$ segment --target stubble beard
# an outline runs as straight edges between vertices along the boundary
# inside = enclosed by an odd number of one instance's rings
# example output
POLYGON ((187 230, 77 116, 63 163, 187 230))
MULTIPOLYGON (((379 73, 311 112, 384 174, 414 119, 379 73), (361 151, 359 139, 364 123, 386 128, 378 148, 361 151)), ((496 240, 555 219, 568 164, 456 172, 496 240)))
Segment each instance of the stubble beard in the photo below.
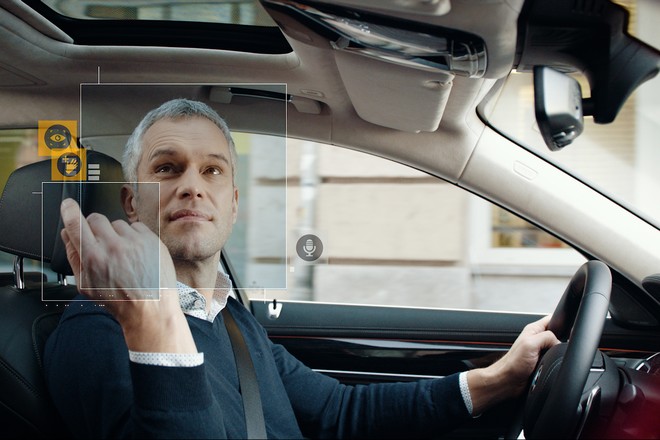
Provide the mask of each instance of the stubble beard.
POLYGON ((186 241, 184 237, 175 237, 173 238, 161 238, 169 251, 173 260, 192 262, 202 262, 214 257, 221 249, 222 247, 216 240, 210 241, 206 241, 194 240, 186 241))
POLYGON ((231 225, 227 227, 222 228, 207 236, 202 236, 195 234, 191 237, 190 235, 185 233, 168 235, 160 238, 168 249, 173 260, 194 263, 204 262, 211 259, 217 259, 218 254, 222 249, 231 232, 231 225))

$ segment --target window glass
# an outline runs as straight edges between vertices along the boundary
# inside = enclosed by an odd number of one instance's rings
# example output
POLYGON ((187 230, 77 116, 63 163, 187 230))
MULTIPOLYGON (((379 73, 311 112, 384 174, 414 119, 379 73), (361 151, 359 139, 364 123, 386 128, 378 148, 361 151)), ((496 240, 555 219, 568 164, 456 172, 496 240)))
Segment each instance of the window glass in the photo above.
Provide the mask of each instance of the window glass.
POLYGON ((136 1, 119 2, 104 0, 42 0, 45 4, 60 14, 73 18, 84 19, 144 20, 186 21, 269 26, 276 26, 257 0, 212 0, 200 1, 178 0, 165 0, 152 2, 136 1))
MULTIPOLYGON (((577 252, 514 215, 450 184, 400 164, 355 151, 303 141, 289 140, 285 157, 282 138, 236 132, 235 139, 239 155, 238 183, 240 194, 239 219, 226 249, 239 281, 253 299, 281 299, 362 304, 542 312, 551 312, 571 276, 584 260, 577 252), (322 256, 314 262, 303 261, 298 255, 295 244, 308 233, 320 238, 323 248, 322 256)), ((41 159, 37 156, 37 130, 0 130, 0 182, 3 187, 12 169, 41 159)), ((12 272, 13 256, 0 252, 0 270, 5 273, 12 272)), ((26 260, 26 271, 41 271, 41 262, 26 260)), ((44 267, 49 281, 57 278, 44 267)))
POLYGON ((515 215, 497 206, 492 206, 492 237, 491 246, 494 248, 555 248, 568 247, 562 241, 539 229, 515 215))
MULTIPOLYGON (((22 166, 44 159, 38 156, 37 141, 37 129, 16 129, 14 130, 0 130, 0 190, 3 191, 8 178, 13 170, 22 166)), ((13 271, 14 256, 0 251, 0 273, 7 274, 13 271)), ((42 266, 40 261, 24 259, 24 272, 42 272, 42 266)), ((45 274, 48 281, 56 280, 56 275, 47 268, 45 268, 45 274)))
POLYGON ((238 217, 225 248, 226 254, 230 255, 233 272, 243 287, 281 289, 286 287, 286 198, 286 143, 283 137, 233 132, 233 136, 238 154, 236 181, 239 192, 239 202, 238 217))
MULTIPOLYGON (((549 161, 557 164, 579 178, 638 213, 656 226, 660 226, 660 205, 657 201, 660 190, 660 175, 657 171, 657 165, 660 161, 660 151, 657 147, 657 136, 660 130, 660 77, 654 77, 645 82, 628 97, 613 122, 609 124, 596 124, 591 116, 584 116, 584 132, 571 144, 556 152, 550 151, 544 143, 535 120, 533 79, 530 73, 518 73, 509 77, 488 120, 495 128, 549 161)), ((657 25, 660 14, 660 2, 647 0, 629 0, 619 2, 630 9, 631 13, 628 32, 656 47, 660 47, 660 29, 657 25)), ((580 82, 584 99, 592 96, 589 84, 585 77, 578 72, 572 72, 573 76, 580 82)))
POLYGON ((14 130, 0 130, 0 188, 3 189, 11 172, 15 169, 33 162, 44 159, 38 156, 37 141, 37 129, 16 129, 14 130))
POLYGON ((248 296, 256 300, 280 299, 342 303, 536 312, 547 313, 552 311, 570 278, 584 260, 578 253, 552 237, 513 215, 455 186, 403 165, 356 151, 303 141, 289 140, 287 158, 287 289, 247 289, 248 296), (313 254, 321 243, 323 255, 311 263, 298 255, 313 254), (313 234, 320 241, 299 240, 313 234))
MULTIPOLYGON (((643 109, 651 104, 643 94, 660 96, 660 81, 643 85, 641 89, 628 98, 614 122, 606 125, 595 124, 591 117, 585 117, 583 133, 571 144, 554 153, 547 148, 540 134, 534 118, 533 84, 531 74, 517 74, 510 77, 489 120, 496 128, 548 160, 557 164, 582 180, 601 190, 605 194, 632 208, 656 224, 660 224, 660 209, 655 197, 660 189, 660 177, 654 168, 659 158, 655 140, 660 124, 652 113, 643 109), (518 108, 519 119, 512 118, 510 108, 518 108)), ((576 74, 582 85, 583 93, 588 93, 588 82, 576 74)))

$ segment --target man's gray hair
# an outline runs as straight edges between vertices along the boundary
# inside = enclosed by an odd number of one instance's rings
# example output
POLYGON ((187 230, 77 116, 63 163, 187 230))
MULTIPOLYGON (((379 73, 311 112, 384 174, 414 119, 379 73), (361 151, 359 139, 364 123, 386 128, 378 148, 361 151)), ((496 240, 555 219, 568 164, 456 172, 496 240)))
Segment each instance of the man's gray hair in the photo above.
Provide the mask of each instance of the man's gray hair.
POLYGON ((194 117, 203 117, 211 121, 221 130, 227 141, 229 146, 233 183, 236 184, 236 166, 237 154, 235 145, 228 126, 222 117, 208 105, 202 102, 180 98, 168 101, 147 113, 135 129, 127 141, 122 158, 122 168, 124 176, 127 182, 137 182, 137 171, 142 153, 142 142, 145 133, 153 124, 162 119, 176 119, 194 117))

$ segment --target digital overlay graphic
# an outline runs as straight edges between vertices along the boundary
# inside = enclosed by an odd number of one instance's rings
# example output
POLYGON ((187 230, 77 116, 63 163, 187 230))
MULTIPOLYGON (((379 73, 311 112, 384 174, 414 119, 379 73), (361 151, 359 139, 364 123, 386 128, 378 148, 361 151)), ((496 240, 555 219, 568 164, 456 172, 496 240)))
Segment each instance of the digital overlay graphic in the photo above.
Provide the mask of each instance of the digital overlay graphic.
POLYGON ((88 167, 86 160, 86 150, 78 147, 77 138, 77 120, 40 120, 38 123, 38 155, 51 158, 51 181, 87 181, 88 167))

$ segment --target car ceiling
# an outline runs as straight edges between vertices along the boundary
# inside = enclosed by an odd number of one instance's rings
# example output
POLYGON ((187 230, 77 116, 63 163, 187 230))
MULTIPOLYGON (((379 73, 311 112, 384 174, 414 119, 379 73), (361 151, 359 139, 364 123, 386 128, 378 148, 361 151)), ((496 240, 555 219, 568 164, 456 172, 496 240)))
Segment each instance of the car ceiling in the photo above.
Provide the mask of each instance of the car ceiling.
MULTIPOLYGON (((444 72, 410 68, 351 53, 333 50, 329 41, 279 11, 270 11, 293 50, 284 54, 265 54, 220 50, 171 47, 129 47, 74 44, 73 39, 21 1, 9 0, 0 8, 0 39, 3 43, 0 59, 0 98, 5 105, 0 108, 1 127, 34 127, 39 119, 79 119, 80 84, 109 83, 284 83, 293 99, 287 106, 287 135, 369 151, 456 181, 483 127, 474 110, 477 103, 490 89, 498 78, 506 76, 511 69, 515 53, 517 21, 523 0, 498 1, 464 0, 459 2, 437 1, 430 12, 428 2, 412 2, 406 13, 401 13, 398 1, 344 1, 340 3, 408 20, 466 31, 482 38, 488 49, 488 66, 482 78, 469 78, 444 72)), ((99 104, 113 108, 113 100, 132 103, 120 112, 110 113, 94 127, 87 125, 84 133, 95 133, 94 138, 80 143, 91 148, 119 144, 154 102, 162 101, 162 88, 153 88, 136 100, 119 86, 99 104)), ((233 129, 260 132, 273 131, 267 119, 277 104, 261 99, 237 98, 226 104, 209 101, 208 87, 191 87, 192 96, 208 101, 228 120, 233 129)))

